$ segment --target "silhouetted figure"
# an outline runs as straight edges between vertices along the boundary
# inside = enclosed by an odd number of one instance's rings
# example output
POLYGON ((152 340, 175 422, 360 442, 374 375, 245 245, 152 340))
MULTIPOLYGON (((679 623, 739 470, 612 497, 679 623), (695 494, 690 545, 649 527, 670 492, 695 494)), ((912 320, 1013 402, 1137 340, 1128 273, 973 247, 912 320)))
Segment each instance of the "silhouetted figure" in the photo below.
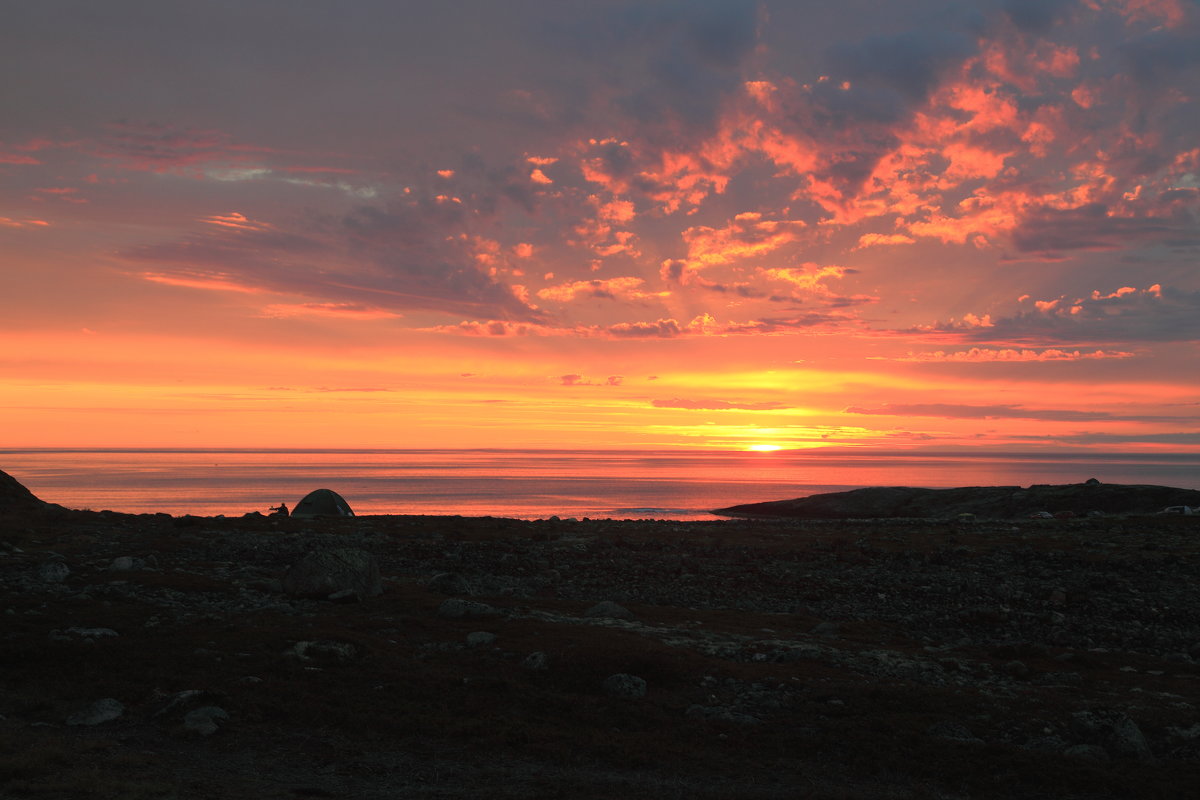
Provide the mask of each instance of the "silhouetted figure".
POLYGON ((280 506, 276 508, 271 508, 272 513, 271 516, 280 516, 285 517, 289 516, 289 511, 285 503, 281 502, 280 506))

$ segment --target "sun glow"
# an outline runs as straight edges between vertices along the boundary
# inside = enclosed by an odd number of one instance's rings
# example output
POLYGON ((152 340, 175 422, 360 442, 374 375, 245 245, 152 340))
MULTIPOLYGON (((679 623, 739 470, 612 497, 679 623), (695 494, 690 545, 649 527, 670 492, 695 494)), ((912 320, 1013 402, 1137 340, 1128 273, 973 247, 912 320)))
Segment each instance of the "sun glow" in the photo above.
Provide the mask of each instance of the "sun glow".
POLYGON ((747 449, 751 451, 762 452, 770 452, 782 449, 781 445, 771 444, 751 444, 747 449))

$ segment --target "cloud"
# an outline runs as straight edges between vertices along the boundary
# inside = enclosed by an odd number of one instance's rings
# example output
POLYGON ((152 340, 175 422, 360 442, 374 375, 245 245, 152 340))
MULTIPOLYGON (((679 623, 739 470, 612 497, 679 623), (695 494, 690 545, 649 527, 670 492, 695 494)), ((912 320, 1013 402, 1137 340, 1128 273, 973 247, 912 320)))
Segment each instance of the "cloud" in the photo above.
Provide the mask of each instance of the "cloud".
POLYGON ((1111 359, 1124 359, 1134 357, 1134 353, 1125 351, 1103 350, 1084 351, 1078 350, 1065 350, 1054 348, 1033 349, 993 348, 972 348, 962 351, 943 351, 911 352, 904 356, 887 360, 929 363, 1001 363, 1048 362, 1111 359))
POLYGON ((582 298, 595 298, 613 300, 641 300, 649 298, 666 296, 670 292, 656 293, 648 293, 641 288, 645 283, 644 279, 633 277, 618 277, 618 278, 575 281, 545 288, 537 292, 538 298, 566 303, 582 298))
POLYGON ((624 380, 623 376, 615 375, 609 376, 602 381, 598 382, 585 379, 582 375, 576 374, 566 374, 559 377, 561 386, 621 386, 624 380))
POLYGON ((727 401, 700 398, 698 399, 672 398, 670 399, 657 399, 652 401, 652 406, 659 408, 667 408, 701 410, 746 410, 755 411, 778 410, 789 408, 787 404, 779 402, 749 402, 727 401))
POLYGON ((357 206, 339 220, 314 220, 302 234, 247 218, 238 212, 206 218, 207 229, 177 241, 131 248, 122 255, 128 260, 153 263, 159 268, 142 274, 149 280, 214 289, 238 287, 242 290, 304 295, 327 307, 363 307, 391 313, 412 309, 426 309, 486 319, 541 320, 543 315, 520 298, 515 290, 479 268, 472 241, 463 235, 470 212, 452 198, 437 196, 397 203, 389 207, 357 206))
POLYGON ((757 4, 751 0, 668 0, 649 4, 629 1, 607 4, 600 10, 585 14, 569 26, 559 26, 554 39, 605 81, 602 90, 596 96, 609 95, 611 104, 641 126, 643 135, 663 145, 710 131, 716 124, 724 97, 739 89, 741 67, 752 54, 756 43, 757 4))
POLYGON ((49 227, 51 223, 45 220, 37 219, 18 219, 7 217, 0 217, 0 227, 19 228, 42 228, 49 227))
POLYGON ((909 103, 923 102, 946 73, 976 52, 976 44, 968 35, 954 31, 926 29, 891 35, 874 36, 856 43, 835 45, 831 52, 831 61, 837 78, 882 87, 897 93, 909 103))
POLYGON ((232 137, 226 132, 185 127, 169 124, 141 121, 124 121, 109 124, 106 135, 95 144, 95 152, 102 157, 118 159, 128 168, 161 172, 218 160, 238 162, 247 160, 247 153, 237 153, 232 150, 232 137))
POLYGON ((1200 432, 1186 432, 1129 434, 1121 434, 1090 432, 1085 432, 1047 437, 1028 437, 1026 438, 1047 439, 1063 444, 1088 445, 1157 444, 1161 445, 1180 446, 1200 445, 1200 432))
POLYGON ((349 303, 303 303, 301 304, 270 304, 263 308, 262 315, 270 318, 323 317, 335 319, 370 320, 400 318, 399 314, 382 309, 361 304, 349 303))
POLYGON ((1197 220, 1189 211, 1200 206, 1200 191, 1189 189, 1174 189, 1173 194, 1182 208, 1173 218, 1159 215, 1131 216, 1116 215, 1107 205, 1096 203, 1065 209, 1040 208, 1029 210, 1011 231, 1012 242, 1021 253, 1053 253, 1065 250, 1110 250, 1121 249, 1138 242, 1166 241, 1177 246, 1200 246, 1200 233, 1196 227, 1197 220))
POLYGON ((1156 284, 1144 289, 1125 286, 1106 294, 1096 291, 1086 297, 1070 299, 1067 295, 1044 301, 1034 301, 1032 309, 1009 316, 993 318, 989 315, 980 318, 968 313, 961 321, 952 320, 918 330, 926 332, 951 333, 976 341, 1047 343, 1110 343, 1200 341, 1200 291, 1187 292, 1156 284))
POLYGON ((1077 0, 1004 0, 1002 7, 1004 12, 1016 27, 1025 32, 1041 34, 1046 32, 1057 22, 1061 21, 1077 4, 1077 0))
POLYGON ((999 404, 993 405, 946 404, 940 403, 898 404, 889 403, 875 408, 851 407, 844 409, 844 413, 867 415, 935 417, 957 419, 1032 419, 1057 421, 1146 420, 1146 417, 1123 417, 1104 412, 1083 411, 1064 409, 1030 409, 1015 405, 999 404))

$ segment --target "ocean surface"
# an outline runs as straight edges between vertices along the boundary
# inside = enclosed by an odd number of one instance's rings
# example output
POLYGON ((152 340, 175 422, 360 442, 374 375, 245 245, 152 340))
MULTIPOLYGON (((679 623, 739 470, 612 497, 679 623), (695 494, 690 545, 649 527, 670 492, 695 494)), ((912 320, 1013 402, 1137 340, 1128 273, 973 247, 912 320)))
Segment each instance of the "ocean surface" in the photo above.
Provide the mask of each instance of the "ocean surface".
POLYGON ((235 516, 284 503, 291 507, 312 489, 329 488, 341 493, 358 514, 409 514, 489 516, 520 518, 713 519, 708 510, 740 503, 778 500, 876 485, 937 487, 1077 483, 1094 477, 1104 482, 1157 484, 1200 489, 1200 454, 963 454, 802 451, 752 452, 711 451, 697 452, 492 450, 400 450, 0 449, 0 470, 8 472, 42 499, 71 508, 128 512, 235 516))

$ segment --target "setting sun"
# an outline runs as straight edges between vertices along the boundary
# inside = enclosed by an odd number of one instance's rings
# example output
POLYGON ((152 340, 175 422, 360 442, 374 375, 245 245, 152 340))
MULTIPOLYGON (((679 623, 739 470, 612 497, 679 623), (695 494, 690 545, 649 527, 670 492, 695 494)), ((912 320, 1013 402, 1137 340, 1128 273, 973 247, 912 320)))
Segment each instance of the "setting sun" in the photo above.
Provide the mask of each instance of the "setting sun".
POLYGON ((777 451, 783 448, 779 445, 773 444, 752 444, 747 449, 751 451, 762 452, 766 452, 777 451))

